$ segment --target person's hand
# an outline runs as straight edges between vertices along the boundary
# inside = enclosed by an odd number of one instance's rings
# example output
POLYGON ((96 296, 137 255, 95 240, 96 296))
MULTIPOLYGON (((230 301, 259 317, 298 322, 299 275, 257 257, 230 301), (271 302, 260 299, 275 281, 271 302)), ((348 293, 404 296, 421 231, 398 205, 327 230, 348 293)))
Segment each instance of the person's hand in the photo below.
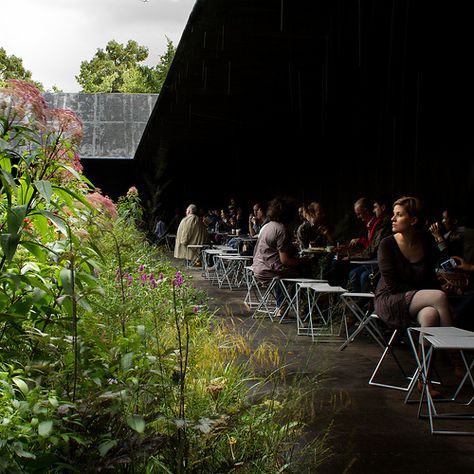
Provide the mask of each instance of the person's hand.
POLYGON ((328 232, 329 231, 327 227, 323 225, 320 225, 317 230, 319 234, 324 235, 322 236, 327 236, 328 232))
POLYGON ((458 256, 452 256, 454 257, 450 257, 456 262, 456 269, 458 269, 470 272, 474 271, 474 265, 472 264, 467 263, 464 259, 458 256))
POLYGON ((351 239, 351 241, 349 243, 349 247, 354 247, 358 245, 359 243, 359 239, 357 238, 353 238, 355 239, 351 239))
POLYGON ((434 237, 437 242, 444 239, 441 231, 440 225, 437 221, 429 226, 429 230, 434 237))

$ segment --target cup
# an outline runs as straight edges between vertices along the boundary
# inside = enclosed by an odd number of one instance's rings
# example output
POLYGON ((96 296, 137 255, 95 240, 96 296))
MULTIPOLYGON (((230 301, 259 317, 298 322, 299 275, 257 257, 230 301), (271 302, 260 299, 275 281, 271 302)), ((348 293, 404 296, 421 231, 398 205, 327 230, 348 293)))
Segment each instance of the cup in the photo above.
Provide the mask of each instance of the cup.
POLYGON ((235 229, 231 229, 231 234, 234 235, 235 235, 236 230, 235 229))
POLYGON ((236 234, 236 235, 240 235, 241 229, 237 229, 235 230, 236 234))

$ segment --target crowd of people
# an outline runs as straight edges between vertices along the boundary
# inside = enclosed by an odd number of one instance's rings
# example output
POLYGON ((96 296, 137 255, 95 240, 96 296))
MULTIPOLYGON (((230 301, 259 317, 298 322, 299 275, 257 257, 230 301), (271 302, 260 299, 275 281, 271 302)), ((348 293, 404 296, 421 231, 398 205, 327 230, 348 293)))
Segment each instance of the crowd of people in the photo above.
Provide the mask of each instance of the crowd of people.
MULTIPOLYGON (((426 326, 456 326, 470 330, 474 329, 474 260, 473 231, 468 222, 462 223, 454 211, 448 207, 439 210, 440 219, 428 219, 419 197, 403 196, 393 201, 383 195, 371 200, 365 197, 357 198, 353 204, 353 215, 363 224, 358 234, 336 235, 335 227, 330 225, 321 202, 300 203, 288 198, 276 198, 267 203, 255 202, 246 219, 244 210, 233 198, 225 209, 200 212, 195 205, 190 205, 176 229, 175 258, 186 258, 185 250, 188 244, 221 243, 238 244, 241 235, 252 238, 253 271, 257 279, 269 281, 274 277, 298 277, 311 276, 316 265, 331 284, 339 284, 355 292, 373 292, 376 312, 389 328, 405 328, 411 325, 426 326), (304 251, 312 248, 326 249, 331 258, 321 263, 318 254, 304 251), (350 264, 355 259, 376 261, 376 271, 363 265, 350 264)), ((282 297, 276 293, 277 304, 281 304, 282 297)))

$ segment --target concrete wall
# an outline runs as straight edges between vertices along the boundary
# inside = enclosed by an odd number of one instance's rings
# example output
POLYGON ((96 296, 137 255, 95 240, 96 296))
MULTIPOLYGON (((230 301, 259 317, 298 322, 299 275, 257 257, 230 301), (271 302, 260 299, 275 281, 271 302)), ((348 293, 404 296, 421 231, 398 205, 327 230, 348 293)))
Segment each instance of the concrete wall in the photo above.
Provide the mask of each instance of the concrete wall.
POLYGON ((138 94, 104 93, 96 94, 74 93, 45 93, 44 98, 50 108, 65 108, 73 110, 84 123, 84 136, 80 150, 80 155, 82 160, 95 159, 121 159, 128 160, 133 159, 144 130, 159 94, 138 94))

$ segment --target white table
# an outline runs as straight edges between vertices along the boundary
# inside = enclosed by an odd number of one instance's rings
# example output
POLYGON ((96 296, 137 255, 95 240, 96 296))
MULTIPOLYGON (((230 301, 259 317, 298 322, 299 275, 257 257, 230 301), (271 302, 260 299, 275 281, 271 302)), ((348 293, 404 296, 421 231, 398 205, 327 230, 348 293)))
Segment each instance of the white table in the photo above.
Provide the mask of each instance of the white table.
POLYGON ((339 351, 345 349, 349 343, 353 341, 359 333, 365 329, 377 344, 378 343, 384 350, 386 346, 383 334, 378 327, 375 318, 372 318, 373 310, 373 305, 374 293, 360 293, 348 292, 340 295, 342 301, 355 317, 358 322, 357 327, 349 336, 345 314, 343 319, 347 338, 345 342, 339 347, 339 351), (369 305, 365 308, 361 306, 364 302, 369 305))
POLYGON ((423 383, 423 390, 419 401, 418 418, 428 418, 429 420, 431 434, 470 435, 474 435, 474 430, 464 431, 457 427, 449 429, 437 429, 434 423, 443 420, 458 420, 474 421, 474 411, 469 409, 474 398, 474 382, 472 374, 472 369, 474 365, 474 360, 468 361, 465 351, 474 351, 474 333, 454 327, 425 327, 421 328, 410 328, 409 332, 411 345, 414 351, 423 383), (428 386, 428 379, 432 365, 434 351, 447 350, 459 352, 463 362, 466 372, 450 398, 436 399, 431 396, 428 386), (467 403, 460 403, 458 399, 462 389, 470 387, 471 397, 467 403), (413 337, 413 332, 419 333, 421 338, 421 360, 418 356, 413 337), (441 412, 441 406, 445 407, 447 402, 451 402, 451 408, 453 407, 452 403, 456 403, 456 412, 441 412), (426 400, 427 414, 422 413, 423 401, 426 400))
POLYGON ((327 283, 296 283, 296 297, 297 319, 297 334, 311 336, 313 342, 317 336, 339 336, 341 331, 335 333, 333 329, 333 317, 334 297, 347 291, 346 289, 338 286, 332 286, 327 283), (305 314, 300 314, 300 298, 306 292, 306 302, 307 306, 305 314), (319 302, 322 295, 327 295, 329 299, 327 308, 322 308, 319 302))

